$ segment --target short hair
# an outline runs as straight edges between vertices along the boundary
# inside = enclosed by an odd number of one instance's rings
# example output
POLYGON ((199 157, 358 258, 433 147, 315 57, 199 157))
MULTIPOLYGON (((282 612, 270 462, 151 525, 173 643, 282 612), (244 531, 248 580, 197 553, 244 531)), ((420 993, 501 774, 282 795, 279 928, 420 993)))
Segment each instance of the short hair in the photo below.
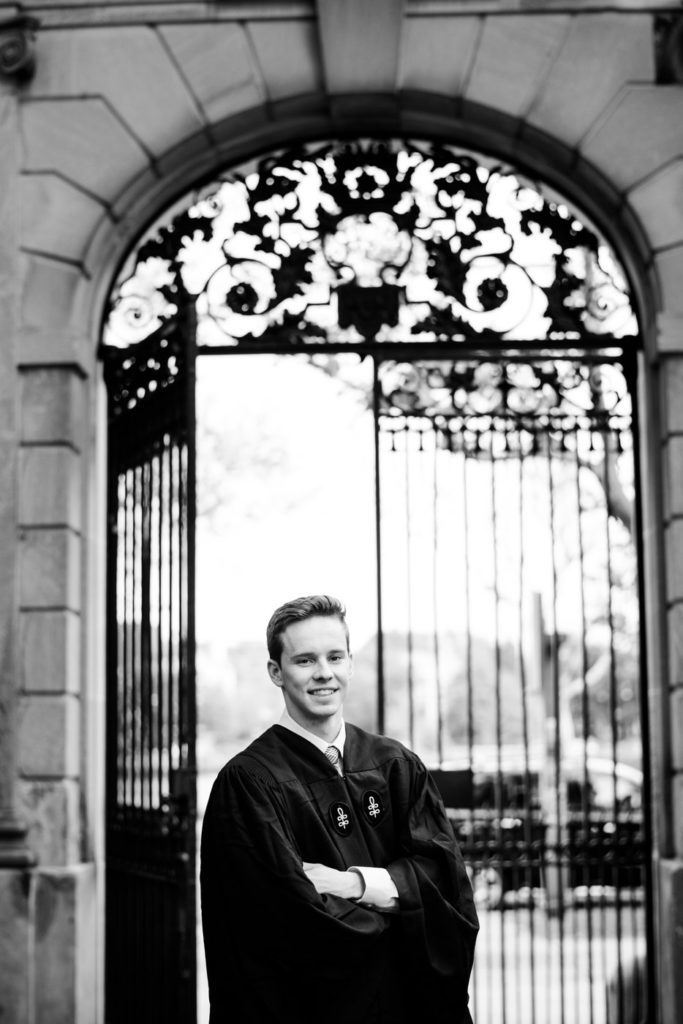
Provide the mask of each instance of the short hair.
POLYGON ((266 632, 266 637, 269 656, 274 662, 280 663, 283 648, 282 637, 288 626, 296 622, 301 622, 314 617, 336 617, 342 622, 346 636, 347 648, 349 648, 349 631, 346 619, 346 610, 342 602, 335 598, 327 595, 313 595, 294 599, 285 603, 274 612, 269 621, 266 632))

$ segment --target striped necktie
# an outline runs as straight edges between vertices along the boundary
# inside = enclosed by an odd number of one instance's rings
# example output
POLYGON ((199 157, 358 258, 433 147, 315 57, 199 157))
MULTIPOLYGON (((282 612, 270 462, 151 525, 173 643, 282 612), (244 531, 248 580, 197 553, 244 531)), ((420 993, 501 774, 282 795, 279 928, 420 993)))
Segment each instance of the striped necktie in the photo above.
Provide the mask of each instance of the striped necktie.
POLYGON ((339 775, 342 775, 342 769, 341 756, 339 751, 335 746, 331 745, 326 748, 325 755, 327 758, 335 768, 339 775))

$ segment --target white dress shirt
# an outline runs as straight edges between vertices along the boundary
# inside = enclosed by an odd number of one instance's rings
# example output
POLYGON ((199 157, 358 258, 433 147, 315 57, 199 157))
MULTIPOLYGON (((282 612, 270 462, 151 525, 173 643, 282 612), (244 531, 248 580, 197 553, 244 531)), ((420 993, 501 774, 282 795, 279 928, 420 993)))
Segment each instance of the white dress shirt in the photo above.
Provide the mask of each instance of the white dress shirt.
MULTIPOLYGON (((364 890, 357 902, 369 905, 376 909, 388 911, 398 909, 398 892, 395 884, 388 871, 382 867, 360 866, 353 866, 346 870, 357 872, 364 884, 364 890)), ((344 720, 334 741, 327 742, 298 724, 285 709, 278 723, 311 743, 324 754, 330 745, 336 747, 343 760, 346 731, 344 720)))

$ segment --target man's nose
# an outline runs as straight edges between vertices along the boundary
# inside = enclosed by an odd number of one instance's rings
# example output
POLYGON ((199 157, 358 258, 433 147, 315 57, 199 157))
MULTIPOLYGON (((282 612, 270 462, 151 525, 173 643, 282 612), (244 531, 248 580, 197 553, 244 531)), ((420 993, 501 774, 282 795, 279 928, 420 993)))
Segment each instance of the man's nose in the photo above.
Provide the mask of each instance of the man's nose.
POLYGON ((317 661, 315 674, 316 678, 327 679, 331 678, 332 673, 329 664, 326 659, 321 659, 317 661))

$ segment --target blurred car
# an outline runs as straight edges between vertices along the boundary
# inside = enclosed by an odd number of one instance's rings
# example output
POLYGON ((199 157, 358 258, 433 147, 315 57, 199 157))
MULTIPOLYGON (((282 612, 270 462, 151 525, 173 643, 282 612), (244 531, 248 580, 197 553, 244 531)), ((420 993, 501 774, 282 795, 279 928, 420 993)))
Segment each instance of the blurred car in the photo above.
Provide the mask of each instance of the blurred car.
POLYGON ((644 850, 642 807, 642 772, 632 766, 603 757, 592 756, 580 761, 542 769, 537 758, 521 767, 508 761, 493 768, 445 769, 432 771, 460 842, 471 877, 478 905, 493 908, 501 905, 509 892, 519 894, 553 886, 574 890, 574 898, 604 898, 608 891, 616 898, 632 897, 643 884, 644 850))

